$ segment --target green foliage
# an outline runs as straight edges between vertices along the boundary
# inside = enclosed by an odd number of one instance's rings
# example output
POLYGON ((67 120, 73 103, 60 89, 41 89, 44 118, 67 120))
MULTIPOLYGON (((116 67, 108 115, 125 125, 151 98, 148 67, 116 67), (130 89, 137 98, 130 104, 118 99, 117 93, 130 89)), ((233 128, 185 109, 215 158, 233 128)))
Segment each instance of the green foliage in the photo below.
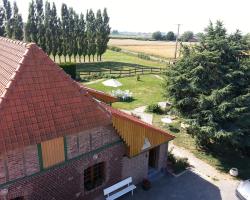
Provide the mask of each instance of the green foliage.
POLYGON ((162 114, 163 112, 163 111, 160 106, 156 103, 152 103, 154 104, 149 104, 146 109, 146 111, 151 113, 162 114))
POLYGON ((13 9, 13 16, 11 21, 12 25, 12 38, 20 40, 23 40, 23 22, 22 17, 18 12, 18 8, 16 2, 14 2, 13 9))
POLYGON ((9 0, 3 0, 4 14, 4 20, 5 24, 4 22, 5 28, 5 35, 10 38, 12 38, 13 31, 12 26, 12 10, 11 5, 9 0))
POLYGON ((60 64, 60 66, 66 73, 70 75, 72 79, 76 79, 76 64, 74 63, 63 63, 65 64, 60 64))
POLYGON ((96 45, 95 41, 96 35, 95 18, 94 12, 93 12, 91 8, 87 13, 86 18, 86 30, 88 45, 88 47, 87 54, 90 62, 90 58, 92 54, 93 57, 93 62, 94 60, 94 56, 96 52, 96 45))
POLYGON ((113 46, 109 46, 108 49, 114 51, 118 52, 122 51, 122 49, 118 47, 113 46))
POLYGON ((138 57, 145 60, 150 60, 150 56, 144 53, 138 53, 138 57))
POLYGON ((194 33, 191 31, 187 31, 183 33, 181 37, 181 41, 186 42, 187 42, 194 37, 194 33))
POLYGON ((172 152, 172 151, 171 149, 168 153, 168 160, 171 164, 172 170, 173 168, 174 173, 179 173, 187 169, 190 165, 188 161, 188 158, 180 158, 175 156, 172 152))
POLYGON ((176 38, 174 32, 170 31, 169 31, 165 37, 166 40, 169 41, 174 41, 176 38))
POLYGON ((4 36, 5 32, 5 28, 4 23, 5 15, 4 11, 5 12, 3 7, 1 5, 0 8, 0 36, 4 36))
POLYGON ((218 146, 224 150, 228 148, 233 148, 242 152, 247 152, 250 148, 250 96, 250 61, 245 58, 246 53, 249 49, 239 31, 233 34, 228 35, 222 23, 219 20, 215 25, 209 24, 204 35, 201 39, 200 44, 194 47, 183 47, 183 56, 176 64, 171 66, 169 69, 165 83, 165 95, 172 100, 175 109, 184 117, 191 121, 191 126, 189 131, 195 136, 197 143, 200 147, 209 148, 213 149, 218 146))
POLYGON ((162 33, 159 31, 157 31, 152 34, 152 38, 155 40, 162 40, 162 33))
POLYGON ((25 27, 25 31, 26 41, 31 42, 35 42, 36 44, 38 40, 37 39, 38 33, 36 19, 35 4, 33 0, 32 0, 30 4, 29 5, 29 12, 27 22, 25 27))

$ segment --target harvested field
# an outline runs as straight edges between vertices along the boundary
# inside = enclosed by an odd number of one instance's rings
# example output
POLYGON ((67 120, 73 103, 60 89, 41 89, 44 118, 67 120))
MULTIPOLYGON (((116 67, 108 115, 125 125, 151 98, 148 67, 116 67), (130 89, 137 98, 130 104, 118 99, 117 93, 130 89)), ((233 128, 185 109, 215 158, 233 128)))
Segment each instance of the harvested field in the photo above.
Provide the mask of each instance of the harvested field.
MULTIPOLYGON (((175 46, 175 42, 155 41, 145 41, 129 39, 110 39, 109 44, 111 46, 115 46, 127 51, 138 52, 159 57, 168 58, 174 58, 175 46)), ((191 44, 189 43, 184 43, 189 45, 191 44)), ((180 48, 180 45, 179 44, 178 49, 180 48)))

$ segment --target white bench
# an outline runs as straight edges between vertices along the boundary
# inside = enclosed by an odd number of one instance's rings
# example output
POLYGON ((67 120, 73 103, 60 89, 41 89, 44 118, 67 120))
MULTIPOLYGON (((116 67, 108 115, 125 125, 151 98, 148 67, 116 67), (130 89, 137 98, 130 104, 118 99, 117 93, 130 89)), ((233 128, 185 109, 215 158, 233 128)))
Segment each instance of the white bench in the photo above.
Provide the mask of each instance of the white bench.
POLYGON ((129 192, 131 192, 133 196, 133 190, 136 189, 136 186, 132 184, 132 177, 130 177, 117 183, 103 190, 104 192, 104 196, 108 196, 106 198, 106 200, 112 200, 116 199, 129 192), (122 188, 124 189, 121 189, 122 188), (120 189, 122 190, 119 190, 120 189))

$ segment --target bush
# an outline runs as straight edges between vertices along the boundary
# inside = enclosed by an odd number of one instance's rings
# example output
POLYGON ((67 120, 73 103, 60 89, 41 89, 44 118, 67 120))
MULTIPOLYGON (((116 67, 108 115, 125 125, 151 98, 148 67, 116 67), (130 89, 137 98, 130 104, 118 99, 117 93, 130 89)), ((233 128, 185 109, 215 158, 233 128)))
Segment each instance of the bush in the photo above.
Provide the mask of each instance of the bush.
POLYGON ((173 153, 172 154, 172 150, 170 150, 168 154, 168 160, 172 165, 171 164, 174 173, 179 173, 187 169, 187 167, 191 166, 190 165, 188 161, 188 158, 183 158, 175 157, 173 153))
POLYGON ((119 89, 111 92, 111 95, 116 97, 120 99, 118 100, 125 102, 129 102, 133 100, 132 92, 131 92, 128 90, 123 91, 119 89))
POLYGON ((138 57, 145 60, 150 60, 150 56, 147 55, 143 53, 138 53, 138 57))
POLYGON ((76 64, 74 63, 66 63, 58 65, 68 74, 72 77, 71 78, 75 80, 76 78, 76 64))
POLYGON ((146 111, 151 113, 162 114, 163 112, 162 108, 157 104, 151 104, 147 106, 146 111))
POLYGON ((109 46, 108 49, 113 51, 120 52, 122 49, 118 47, 113 46, 109 46))

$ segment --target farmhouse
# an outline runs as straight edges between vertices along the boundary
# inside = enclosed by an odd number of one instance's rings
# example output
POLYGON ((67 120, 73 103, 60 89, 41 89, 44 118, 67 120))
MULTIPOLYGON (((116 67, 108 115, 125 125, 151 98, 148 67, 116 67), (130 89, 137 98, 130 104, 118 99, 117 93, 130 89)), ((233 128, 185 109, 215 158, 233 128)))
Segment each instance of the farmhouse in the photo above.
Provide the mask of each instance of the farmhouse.
POLYGON ((104 199, 103 189, 112 185, 128 177, 132 177, 135 184, 140 182, 147 177, 149 169, 162 170, 166 167, 167 149, 167 142, 175 138, 171 135, 109 106, 107 103, 113 103, 115 99, 103 93, 82 86, 73 80, 59 67, 34 43, 29 44, 0 37, 0 200, 10 199, 19 200, 25 199, 44 200, 54 199, 58 200, 89 199, 104 199))

